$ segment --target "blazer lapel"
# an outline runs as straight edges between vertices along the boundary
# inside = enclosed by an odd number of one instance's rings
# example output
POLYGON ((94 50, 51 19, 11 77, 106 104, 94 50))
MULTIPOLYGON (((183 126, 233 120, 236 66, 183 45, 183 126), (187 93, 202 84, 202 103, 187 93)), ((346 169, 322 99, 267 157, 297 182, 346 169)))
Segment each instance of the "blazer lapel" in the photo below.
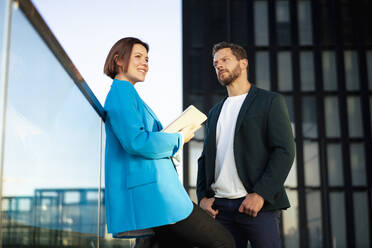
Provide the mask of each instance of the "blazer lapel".
POLYGON ((157 125, 160 131, 161 130, 163 129, 163 127, 161 123, 154 112, 152 110, 144 101, 142 101, 144 106, 145 106, 145 108, 154 119, 157 124, 157 125))
POLYGON ((254 85, 251 85, 251 89, 249 90, 248 94, 245 99, 239 112, 239 113, 236 124, 234 137, 236 136, 240 127, 241 126, 244 119, 245 114, 256 97, 257 89, 254 85))

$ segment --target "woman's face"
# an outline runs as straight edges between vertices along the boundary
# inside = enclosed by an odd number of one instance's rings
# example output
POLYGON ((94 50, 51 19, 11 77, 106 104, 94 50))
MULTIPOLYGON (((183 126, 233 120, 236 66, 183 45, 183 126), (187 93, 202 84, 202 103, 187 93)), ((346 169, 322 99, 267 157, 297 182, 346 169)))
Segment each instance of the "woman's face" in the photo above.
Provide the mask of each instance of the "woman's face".
MULTIPOLYGON (((134 44, 132 50, 128 65, 128 69, 127 72, 122 72, 118 75, 120 76, 124 76, 124 80, 125 79, 134 84, 138 82, 143 82, 148 71, 148 54, 146 49, 143 45, 139 44, 134 44)), ((120 63, 117 64, 120 65, 120 63)))

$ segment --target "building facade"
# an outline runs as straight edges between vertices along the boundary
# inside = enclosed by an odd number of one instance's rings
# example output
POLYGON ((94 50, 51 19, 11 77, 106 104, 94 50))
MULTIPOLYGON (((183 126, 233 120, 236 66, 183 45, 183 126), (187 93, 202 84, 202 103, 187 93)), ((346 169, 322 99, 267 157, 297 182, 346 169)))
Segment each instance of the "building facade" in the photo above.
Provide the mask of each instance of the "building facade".
MULTIPOLYGON (((296 143, 296 158, 285 184, 292 207, 283 212, 281 226, 284 247, 370 247, 372 234, 372 193, 372 138, 372 34, 370 26, 372 22, 372 1, 364 0, 353 1, 349 0, 211 0, 205 1, 192 0, 183 2, 183 84, 184 108, 191 104, 206 112, 226 94, 225 88, 219 85, 212 64, 211 50, 214 44, 224 40, 242 45, 247 51, 249 63, 249 81, 259 87, 281 93, 286 99, 296 143)), ((196 135, 196 139, 190 142, 185 152, 184 183, 191 196, 195 199, 197 160, 201 153, 204 134, 203 130, 196 135)))

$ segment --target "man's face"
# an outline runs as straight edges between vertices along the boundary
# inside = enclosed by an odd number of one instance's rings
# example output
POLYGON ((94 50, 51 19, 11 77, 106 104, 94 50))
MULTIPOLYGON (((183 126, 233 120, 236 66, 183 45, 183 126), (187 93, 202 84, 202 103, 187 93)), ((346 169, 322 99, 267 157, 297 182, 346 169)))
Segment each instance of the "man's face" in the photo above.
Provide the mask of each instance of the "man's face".
POLYGON ((240 64, 236 57, 233 54, 230 48, 224 48, 217 51, 214 56, 213 64, 216 71, 217 76, 218 80, 223 86, 227 86, 237 79, 241 74, 242 68, 241 70, 240 64))

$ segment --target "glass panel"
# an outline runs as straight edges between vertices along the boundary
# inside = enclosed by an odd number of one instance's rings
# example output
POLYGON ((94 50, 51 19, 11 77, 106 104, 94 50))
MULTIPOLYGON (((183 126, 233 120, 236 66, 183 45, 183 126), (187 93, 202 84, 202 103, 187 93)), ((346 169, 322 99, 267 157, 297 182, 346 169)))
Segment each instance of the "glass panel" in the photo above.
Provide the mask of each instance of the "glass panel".
POLYGON ((330 186, 342 186, 344 185, 343 172, 343 164, 341 146, 340 144, 328 144, 327 147, 327 153, 328 173, 328 181, 330 186))
POLYGON ((316 108, 316 98, 314 97, 303 97, 302 113, 303 121, 302 126, 303 130, 303 136, 306 137, 311 138, 315 138, 318 136, 317 127, 317 118, 316 113, 317 115, 316 108))
POLYGON ((299 247, 299 226, 298 222, 299 218, 298 207, 298 192, 295 190, 287 190, 287 194, 290 202, 291 203, 291 207, 285 211, 282 211, 283 217, 283 225, 284 241, 285 247, 299 247))
POLYGON ((329 97, 325 97, 324 101, 325 111, 326 136, 329 137, 340 137, 340 124, 339 109, 339 105, 338 98, 336 97, 331 96, 329 97))
POLYGON ((361 104, 360 97, 357 97, 351 96, 347 98, 347 106, 348 116, 349 132, 349 136, 352 137, 362 137, 363 135, 363 127, 361 109, 361 104))
POLYGON ((319 15, 322 30, 321 31, 321 40, 324 45, 329 45, 334 43, 334 31, 332 27, 332 14, 331 12, 329 0, 320 0, 320 6, 321 4, 320 11, 320 17, 319 15))
POLYGON ((189 185, 193 187, 196 187, 196 182, 198 166, 197 160, 201 155, 203 147, 203 143, 202 142, 194 141, 190 141, 189 144, 189 185))
POLYGON ((300 62, 301 82, 301 89, 304 91, 315 91, 314 67, 313 52, 301 52, 300 55, 300 62))
POLYGON ((308 186, 320 186, 319 161, 319 154, 318 143, 316 142, 304 141, 303 145, 304 149, 304 153, 305 185, 308 186))
POLYGON ((270 90, 270 76, 269 57, 269 53, 267 52, 257 52, 256 55, 256 85, 261 88, 268 90, 270 90))
POLYGON ((209 17, 208 24, 209 31, 208 33, 210 37, 207 37, 212 41, 220 41, 224 40, 227 36, 227 16, 226 12, 227 6, 227 2, 225 1, 209 1, 207 2, 208 16, 209 17))
POLYGON ((353 30, 352 15, 351 10, 352 12, 353 7, 350 0, 342 0, 341 3, 341 8, 342 26, 343 42, 347 44, 354 42, 353 35, 353 30))
POLYGON ((307 218, 307 224, 309 239, 309 247, 312 247, 317 248, 322 247, 322 225, 321 202, 320 193, 319 191, 307 190, 306 193, 307 218))
POLYGON ((284 185, 290 187, 297 187, 297 162, 295 158, 292 165, 292 166, 288 175, 285 181, 284 185))
POLYGON ((285 95, 286 103, 288 110, 289 115, 292 129, 293 135, 294 137, 295 135, 295 125, 294 108, 293 97, 291 96, 286 96, 285 95))
POLYGON ((311 45, 313 41, 312 32, 312 23, 311 6, 311 2, 307 0, 302 0, 298 1, 297 9, 298 15, 298 25, 299 41, 300 45, 311 45))
POLYGON ((336 65, 335 52, 333 51, 324 51, 322 54, 322 60, 323 76, 323 80, 324 90, 332 91, 337 90, 338 87, 337 82, 336 69, 336 65))
POLYGON ((368 77, 368 81, 369 89, 372 90, 372 51, 367 51, 367 65, 368 77))
POLYGON ((354 144, 350 144, 350 152, 351 162, 352 180, 352 184, 355 186, 366 186, 366 170, 365 153, 364 144, 362 143, 358 143, 354 144))
POLYGON ((369 211, 367 193, 365 192, 355 192, 353 195, 354 209, 355 239, 356 243, 356 247, 370 247, 369 226, 369 215, 370 215, 369 211))
POLYGON ((268 21, 268 5, 266 1, 254 1, 254 17, 255 37, 255 44, 258 46, 267 46, 269 43, 268 21))
POLYGON ((331 217, 332 239, 332 247, 336 247, 345 248, 347 247, 346 238, 346 231, 345 208, 345 204, 344 193, 340 192, 331 192, 330 195, 330 211, 331 217))
POLYGON ((277 41, 278 45, 285 46, 291 45, 290 19, 289 6, 289 1, 283 0, 279 0, 277 1, 276 2, 276 15, 277 41))
POLYGON ((346 75, 346 86, 347 90, 359 90, 360 88, 359 76, 358 57, 356 51, 345 51, 344 54, 345 73, 346 75))
POLYGON ((100 118, 60 64, 27 20, 20 9, 14 9, 12 19, 12 31, 9 65, 9 81, 5 138, 4 179, 3 192, 5 201, 14 203, 9 209, 3 211, 2 229, 4 247, 21 247, 25 246, 42 247, 84 247, 97 245, 97 232, 98 206, 97 201, 86 201, 86 191, 97 194, 99 179, 100 151, 100 118))
POLYGON ((291 56, 290 52, 279 52, 278 55, 278 87, 280 91, 290 91, 293 89, 292 76, 292 65, 291 56))
POLYGON ((203 85, 202 74, 203 67, 201 62, 202 62, 200 58, 202 57, 201 50, 197 49, 191 49, 191 53, 190 51, 191 57, 191 61, 193 61, 193 63, 191 63, 191 76, 190 74, 191 82, 191 90, 194 91, 199 91, 203 89, 205 85, 204 83, 203 85))
POLYGON ((203 24, 202 1, 196 0, 192 0, 189 2, 191 7, 192 11, 188 12, 191 14, 190 22, 191 21, 192 32, 188 33, 191 34, 191 43, 193 47, 199 47, 203 45, 203 40, 204 26, 203 24))
POLYGON ((248 35, 247 6, 247 1, 243 0, 234 0, 236 1, 231 1, 231 12, 235 14, 231 14, 231 28, 232 38, 233 42, 238 44, 243 45, 247 44, 248 40, 248 35))

